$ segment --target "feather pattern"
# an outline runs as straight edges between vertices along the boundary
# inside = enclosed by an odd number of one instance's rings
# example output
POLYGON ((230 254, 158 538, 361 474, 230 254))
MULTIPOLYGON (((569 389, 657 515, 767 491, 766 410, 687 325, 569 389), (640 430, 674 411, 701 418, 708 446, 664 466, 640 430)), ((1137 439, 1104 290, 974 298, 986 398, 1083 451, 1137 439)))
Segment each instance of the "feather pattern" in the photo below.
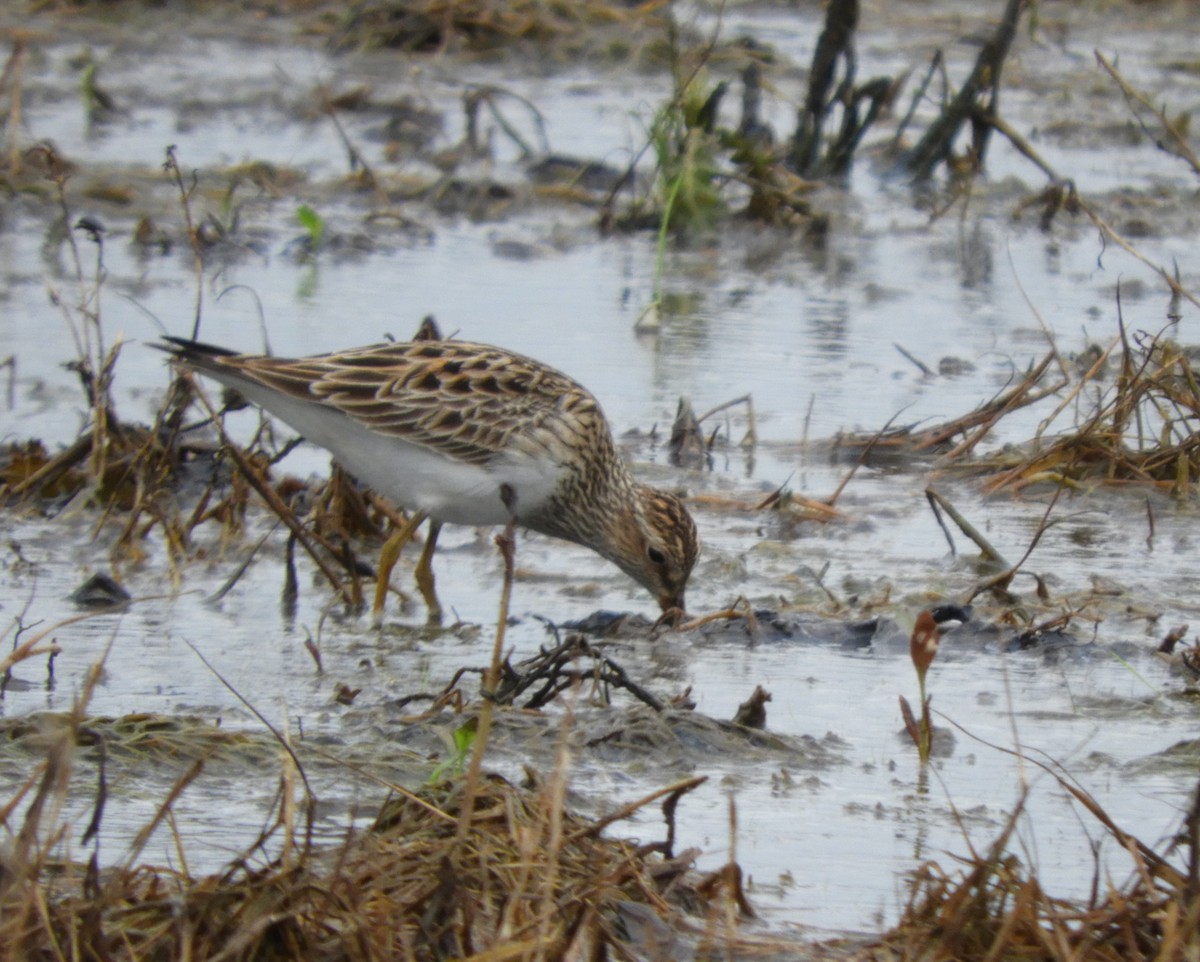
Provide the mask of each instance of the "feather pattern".
POLYGON ((189 366, 236 389, 330 451, 350 471, 407 507, 424 511, 436 520, 474 524, 499 523, 512 518, 535 530, 592 547, 652 591, 664 607, 682 607, 683 591, 699 550, 693 519, 676 496, 635 482, 616 450, 605 416, 593 395, 567 375, 532 359, 491 346, 455 341, 392 342, 300 359, 238 354, 192 341, 170 338, 164 349, 189 366))

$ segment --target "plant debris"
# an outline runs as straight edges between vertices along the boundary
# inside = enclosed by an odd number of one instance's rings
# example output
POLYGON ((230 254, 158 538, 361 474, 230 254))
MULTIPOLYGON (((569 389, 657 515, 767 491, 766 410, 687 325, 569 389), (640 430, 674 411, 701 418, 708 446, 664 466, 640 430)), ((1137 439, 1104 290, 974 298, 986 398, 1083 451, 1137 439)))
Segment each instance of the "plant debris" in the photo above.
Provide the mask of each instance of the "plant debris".
POLYGON ((1194 958, 1200 949, 1200 890, 1196 889, 1200 859, 1200 788, 1196 794, 1176 843, 1187 863, 1182 869, 1117 826, 1087 793, 1054 772, 1063 787, 1099 821, 1135 864, 1130 881, 1123 887, 1101 877, 1098 863, 1092 897, 1083 904, 1047 895, 1035 871, 1007 849, 1023 811, 1023 800, 1016 806, 1002 831, 985 852, 973 853, 961 871, 952 875, 932 861, 918 867, 901 921, 863 956, 871 962, 906 962, 969 959, 1024 960, 1031 962, 1132 962, 1151 959, 1178 962, 1194 958))
MULTIPOLYGON (((84 958, 156 958, 428 960, 501 952, 505 958, 564 959, 650 953, 655 958, 669 946, 702 952, 737 944, 739 936, 726 922, 728 901, 735 915, 751 911, 739 884, 730 887, 721 880, 741 878, 735 865, 702 879, 690 872, 696 851, 674 851, 676 805, 705 779, 687 778, 596 821, 563 810, 565 783, 561 769, 544 778, 531 773, 522 787, 491 774, 472 785, 470 779, 443 780, 414 792, 397 789, 367 832, 350 833, 339 847, 323 849, 312 845, 311 798, 299 805, 290 799, 295 780, 284 770, 277 816, 254 845, 218 873, 193 877, 184 869, 129 863, 99 871, 94 860, 82 865, 53 857, 60 832, 42 821, 57 807, 47 804, 63 790, 74 743, 105 747, 121 730, 133 733, 124 750, 144 754, 146 733, 167 731, 152 719, 92 720, 64 716, 50 727, 33 720, 6 726, 10 739, 37 728, 46 753, 15 800, 30 792, 33 802, 19 819, 13 803, 0 811, 15 837, 0 873, 0 943, 22 958, 56 957, 57 946, 74 945, 84 958), (605 837, 605 829, 660 800, 668 832, 663 840, 643 844, 605 837)), ((199 771, 196 764, 181 778, 152 824, 161 823, 174 799, 199 771)), ((91 828, 102 818, 104 776, 91 828)))

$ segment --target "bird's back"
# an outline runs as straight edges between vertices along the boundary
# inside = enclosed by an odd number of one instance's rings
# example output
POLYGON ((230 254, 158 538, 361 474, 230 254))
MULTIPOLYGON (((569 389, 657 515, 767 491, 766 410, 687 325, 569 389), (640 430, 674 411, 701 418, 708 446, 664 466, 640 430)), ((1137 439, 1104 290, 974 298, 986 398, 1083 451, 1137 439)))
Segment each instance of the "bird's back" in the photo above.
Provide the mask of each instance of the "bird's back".
POLYGON ((351 471, 399 501, 463 523, 492 523, 504 519, 492 503, 499 483, 507 483, 519 493, 518 514, 533 516, 585 450, 614 458, 611 433, 596 399, 572 378, 535 360, 492 346, 456 341, 390 342, 336 353, 293 359, 231 353, 195 342, 172 339, 172 352, 192 366, 241 392, 249 399, 281 418, 310 440, 332 451, 351 471), (487 496, 488 510, 446 510, 454 502, 471 501, 487 496))

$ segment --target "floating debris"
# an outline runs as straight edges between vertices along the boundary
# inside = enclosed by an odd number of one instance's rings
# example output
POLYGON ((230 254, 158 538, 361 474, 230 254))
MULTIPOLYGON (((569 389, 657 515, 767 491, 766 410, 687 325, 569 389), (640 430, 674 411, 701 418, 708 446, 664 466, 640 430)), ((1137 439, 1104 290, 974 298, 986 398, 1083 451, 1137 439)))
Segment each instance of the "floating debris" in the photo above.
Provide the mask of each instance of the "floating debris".
POLYGON ((685 397, 680 397, 669 441, 670 462, 674 465, 691 468, 709 467, 708 447, 701 431, 700 425, 689 400, 685 397))
POLYGON ((131 599, 131 595, 109 575, 105 573, 96 573, 89 578, 70 595, 70 600, 80 607, 92 609, 98 609, 125 606, 131 599))
POLYGON ((733 719, 734 724, 757 729, 764 729, 766 725, 766 711, 765 704, 772 700, 772 695, 760 685, 755 688, 750 698, 740 704, 733 719))

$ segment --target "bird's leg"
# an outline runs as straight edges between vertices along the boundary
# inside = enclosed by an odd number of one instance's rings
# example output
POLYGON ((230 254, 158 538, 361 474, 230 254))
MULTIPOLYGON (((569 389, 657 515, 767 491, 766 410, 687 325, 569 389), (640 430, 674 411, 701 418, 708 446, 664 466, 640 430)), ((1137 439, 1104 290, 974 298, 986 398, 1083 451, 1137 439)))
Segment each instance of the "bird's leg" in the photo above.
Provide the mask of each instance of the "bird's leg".
POLYGON ((428 614, 428 623, 432 625, 440 625, 442 621, 442 608, 435 589, 435 581, 432 569, 432 558, 440 531, 442 526, 441 522, 430 519, 425 542, 414 573, 416 583, 427 606, 428 614))
POLYGON ((425 513, 419 511, 414 513, 384 545, 380 556, 372 615, 376 623, 381 622, 391 573, 400 556, 402 548, 412 537, 416 529, 426 518, 425 513))

